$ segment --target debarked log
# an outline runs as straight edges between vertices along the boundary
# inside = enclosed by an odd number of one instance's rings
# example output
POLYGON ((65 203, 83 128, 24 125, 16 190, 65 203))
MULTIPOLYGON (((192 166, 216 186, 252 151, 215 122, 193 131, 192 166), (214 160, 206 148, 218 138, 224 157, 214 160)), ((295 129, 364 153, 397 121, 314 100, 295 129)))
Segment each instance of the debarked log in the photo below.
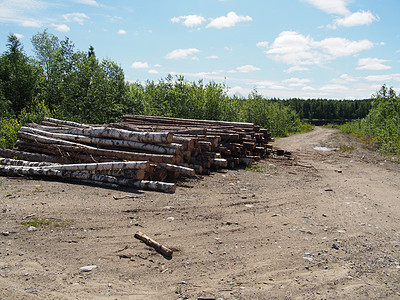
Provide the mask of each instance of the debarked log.
POLYGON ((158 252, 164 256, 167 257, 171 257, 173 253, 173 250, 170 249, 156 241, 152 239, 143 233, 139 231, 135 233, 134 237, 142 241, 147 245, 153 248, 158 252))

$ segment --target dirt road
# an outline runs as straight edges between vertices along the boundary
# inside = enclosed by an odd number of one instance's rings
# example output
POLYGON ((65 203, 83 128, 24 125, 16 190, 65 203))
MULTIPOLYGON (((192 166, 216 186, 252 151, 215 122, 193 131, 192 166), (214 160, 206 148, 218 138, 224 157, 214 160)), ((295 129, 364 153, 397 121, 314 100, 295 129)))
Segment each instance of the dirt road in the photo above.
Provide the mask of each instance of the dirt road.
POLYGON ((334 129, 317 128, 312 132, 277 140, 276 146, 293 153, 292 158, 278 157, 266 160, 251 168, 218 172, 206 177, 182 183, 174 195, 148 192, 134 194, 127 192, 65 183, 0 177, 0 299, 7 299, 282 299, 335 299, 398 298, 400 294, 400 168, 365 150, 358 142, 334 129), (172 259, 166 259, 133 236, 139 230, 174 250, 172 259), (90 272, 79 269, 86 266, 94 266, 90 272), (134 198, 113 199, 126 195, 134 198), (326 151, 326 147, 339 150, 326 151))

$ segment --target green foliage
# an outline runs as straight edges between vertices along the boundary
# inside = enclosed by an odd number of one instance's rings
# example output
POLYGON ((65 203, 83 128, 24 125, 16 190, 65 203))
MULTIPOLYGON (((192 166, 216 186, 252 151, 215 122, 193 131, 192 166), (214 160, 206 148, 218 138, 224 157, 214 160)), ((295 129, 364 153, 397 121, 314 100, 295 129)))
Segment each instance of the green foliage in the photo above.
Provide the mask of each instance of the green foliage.
POLYGON ((318 99, 306 99, 291 98, 293 99, 283 100, 284 104, 290 107, 297 112, 302 120, 306 120, 316 125, 322 125, 330 123, 337 123, 342 124, 346 121, 356 119, 364 118, 368 113, 371 108, 371 99, 361 100, 340 100, 318 99))
POLYGON ((303 126, 296 112, 281 102, 266 99, 259 95, 254 90, 249 96, 248 100, 244 100, 243 111, 243 120, 246 122, 251 122, 256 124, 271 131, 274 136, 286 136, 292 133, 297 132, 302 130, 303 126))
POLYGON ((36 83, 38 79, 38 69, 25 54, 23 50, 23 46, 15 35, 11 35, 8 37, 7 50, 0 56, 0 108, 1 110, 0 117, 10 116, 17 113, 26 106, 28 102, 30 102, 36 92, 36 83))
POLYGON ((0 148, 12 148, 14 144, 17 139, 17 132, 20 128, 21 126, 18 120, 14 118, 3 118, 1 119, 0 120, 0 148))
POLYGON ((51 112, 44 103, 44 101, 39 102, 34 100, 30 105, 23 109, 17 118, 13 117, 4 118, 0 118, 0 148, 12 148, 17 140, 17 133, 21 127, 31 122, 39 123, 45 119, 43 118, 52 116, 51 112))
POLYGON ((389 89, 384 85, 380 91, 375 96, 372 104, 372 108, 368 115, 364 119, 355 120, 344 125, 340 128, 346 133, 351 133, 359 135, 359 136, 368 137, 374 142, 379 144, 382 151, 400 154, 400 96, 396 94, 392 88, 389 89))

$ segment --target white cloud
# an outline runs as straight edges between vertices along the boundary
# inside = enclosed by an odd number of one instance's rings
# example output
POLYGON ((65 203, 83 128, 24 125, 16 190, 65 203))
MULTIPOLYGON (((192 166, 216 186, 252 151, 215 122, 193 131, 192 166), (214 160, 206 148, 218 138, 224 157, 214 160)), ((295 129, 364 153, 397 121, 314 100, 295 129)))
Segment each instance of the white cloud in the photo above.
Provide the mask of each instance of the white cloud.
POLYGON ((96 0, 75 0, 75 2, 76 2, 89 5, 94 6, 99 6, 99 5, 96 0))
POLYGON ((147 72, 150 74, 159 74, 159 71, 154 69, 152 69, 147 72))
POLYGON ((347 84, 351 82, 356 82, 359 80, 345 73, 343 74, 337 78, 332 79, 331 81, 336 84, 347 84))
POLYGON ((286 73, 292 73, 298 71, 308 71, 309 69, 310 68, 300 66, 298 65, 291 67, 283 71, 286 73))
POLYGON ((70 27, 65 24, 51 24, 51 26, 55 28, 55 30, 62 32, 68 32, 70 31, 70 27))
POLYGON ((350 12, 347 7, 347 2, 348 4, 349 0, 302 0, 309 3, 318 9, 322 10, 326 13, 331 14, 346 15, 350 14, 350 12))
POLYGON ((268 41, 261 41, 263 42, 259 42, 255 45, 258 47, 268 47, 269 43, 268 41))
POLYGON ((355 54, 361 51, 369 49, 373 47, 373 43, 368 40, 352 41, 345 38, 340 38, 327 38, 319 42, 315 42, 315 46, 322 48, 326 52, 331 55, 335 57, 349 56, 350 55, 355 54))
POLYGON ((117 34, 121 35, 125 35, 127 33, 126 30, 122 29, 119 29, 117 33, 117 34))
POLYGON ((294 87, 303 86, 311 82, 311 80, 307 78, 299 78, 294 77, 281 81, 286 84, 287 84, 291 87, 294 87))
POLYGON ((4 0, 0 2, 0 21, 3 22, 19 23, 21 25, 25 27, 40 27, 42 22, 39 20, 30 16, 29 14, 36 15, 43 10, 47 8, 50 4, 42 1, 36 0, 22 0, 4 1, 4 0))
POLYGON ((41 27, 41 23, 39 21, 33 20, 23 20, 21 23, 22 26, 27 27, 33 27, 37 28, 41 27))
POLYGON ((370 24, 374 21, 378 21, 380 19, 379 18, 375 16, 369 11, 360 11, 362 12, 357 12, 347 16, 343 18, 338 19, 335 21, 333 26, 327 26, 335 29, 337 26, 350 27, 370 24))
POLYGON ((158 68, 162 66, 159 64, 156 64, 153 66, 158 68))
POLYGON ((306 86, 301 89, 304 91, 315 91, 315 88, 314 88, 310 86, 306 86))
POLYGON ((143 62, 135 61, 136 62, 132 63, 131 67, 134 69, 145 69, 149 68, 149 64, 147 62, 143 62))
POLYGON ((84 21, 90 18, 85 14, 83 13, 70 13, 68 14, 64 14, 63 17, 67 22, 76 22, 81 25, 83 25, 84 21))
POLYGON ((348 90, 349 88, 343 85, 333 84, 329 84, 324 86, 318 89, 321 91, 330 91, 335 92, 339 91, 348 90))
POLYGON ((382 63, 389 62, 389 60, 380 59, 376 58, 360 58, 358 61, 358 67, 355 69, 361 70, 365 69, 366 70, 386 70, 392 68, 389 66, 382 63))
POLYGON ((400 73, 397 73, 393 74, 375 75, 370 75, 364 78, 368 81, 377 82, 378 82, 381 84, 390 81, 399 81, 400 83, 400 73))
POLYGON ((205 58, 210 59, 218 59, 220 58, 216 55, 210 55, 212 56, 208 56, 205 58))
POLYGON ((14 33, 14 36, 18 38, 19 39, 21 39, 25 36, 23 35, 18 33, 14 33))
POLYGON ((199 26, 203 23, 207 21, 206 20, 204 17, 197 15, 188 15, 186 16, 181 16, 172 18, 171 21, 174 23, 178 23, 182 22, 186 27, 192 27, 199 26))
POLYGON ((240 16, 238 15, 234 12, 230 12, 225 16, 221 16, 211 20, 211 22, 205 27, 208 28, 217 28, 217 29, 233 27, 234 26, 238 23, 248 21, 252 21, 252 18, 249 16, 240 16))
POLYGON ((166 59, 185 59, 189 57, 193 58, 191 59, 196 59, 196 57, 192 56, 194 54, 199 52, 201 51, 195 48, 190 48, 188 49, 176 49, 172 51, 165 56, 166 59))
POLYGON ((286 71, 288 73, 295 71, 304 70, 304 66, 311 65, 322 65, 339 57, 352 55, 373 47, 373 43, 368 40, 353 41, 343 38, 327 38, 320 41, 316 41, 309 36, 305 36, 295 31, 282 31, 265 52, 268 57, 278 62, 282 62, 289 65, 294 66, 286 71))
POLYGON ((261 69, 252 65, 242 65, 244 66, 237 67, 236 70, 237 72, 246 73, 257 71, 261 70, 261 69))

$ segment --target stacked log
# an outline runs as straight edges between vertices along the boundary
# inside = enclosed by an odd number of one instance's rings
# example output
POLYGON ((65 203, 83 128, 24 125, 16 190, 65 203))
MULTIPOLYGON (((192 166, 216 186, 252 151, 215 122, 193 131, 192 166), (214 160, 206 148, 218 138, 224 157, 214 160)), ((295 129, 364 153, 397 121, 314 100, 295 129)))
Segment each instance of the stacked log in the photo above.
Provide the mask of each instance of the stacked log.
POLYGON ((269 143, 273 141, 270 132, 252 123, 233 122, 206 120, 180 119, 178 118, 132 115, 126 115, 123 122, 109 125, 118 128, 124 128, 127 130, 139 130, 147 132, 152 131, 160 132, 167 131, 174 134, 173 140, 185 139, 191 142, 194 146, 191 148, 180 149, 184 152, 183 159, 184 163, 190 165, 198 170, 200 165, 204 174, 208 174, 212 168, 234 168, 235 166, 259 160, 269 155, 272 151, 272 147, 269 143))
POLYGON ((16 143, 18 150, 0 149, 0 156, 5 158, 0 160, 0 173, 7 175, 25 175, 69 179, 98 185, 115 187, 124 186, 168 192, 175 192, 175 183, 182 177, 192 177, 196 174, 209 174, 212 170, 220 168, 232 168, 237 165, 254 161, 265 157, 271 153, 271 133, 251 123, 245 123, 203 120, 195 120, 159 117, 126 115, 123 122, 104 125, 90 125, 48 118, 40 124, 30 124, 21 128, 17 135, 19 139, 16 143))

